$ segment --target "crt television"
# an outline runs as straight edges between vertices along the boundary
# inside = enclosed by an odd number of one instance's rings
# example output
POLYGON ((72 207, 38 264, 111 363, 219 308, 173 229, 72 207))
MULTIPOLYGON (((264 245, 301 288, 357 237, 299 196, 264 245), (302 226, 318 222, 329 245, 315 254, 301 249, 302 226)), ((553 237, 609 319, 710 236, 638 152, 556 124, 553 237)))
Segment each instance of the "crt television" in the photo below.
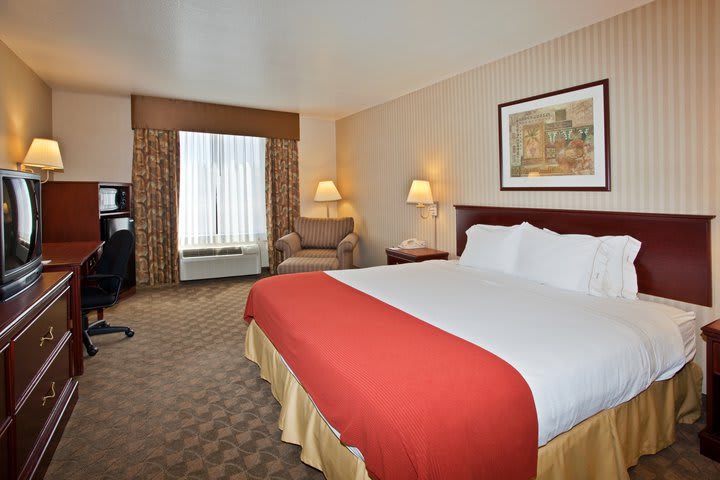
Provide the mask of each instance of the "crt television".
POLYGON ((36 174, 0 169, 0 193, 2 197, 2 210, 0 214, 0 291, 0 301, 5 301, 24 290, 39 279, 42 268, 41 204, 40 177, 36 174))

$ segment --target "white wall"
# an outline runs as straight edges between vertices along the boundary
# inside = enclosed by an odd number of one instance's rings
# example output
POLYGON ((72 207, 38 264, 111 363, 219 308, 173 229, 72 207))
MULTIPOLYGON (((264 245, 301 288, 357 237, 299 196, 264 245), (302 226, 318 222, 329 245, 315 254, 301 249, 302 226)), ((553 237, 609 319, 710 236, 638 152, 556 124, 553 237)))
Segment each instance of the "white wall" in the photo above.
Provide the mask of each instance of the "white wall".
MULTIPOLYGON (((324 180, 336 180, 336 158, 335 121, 317 119, 301 116, 300 123, 299 162, 300 198, 300 207, 301 215, 313 217, 326 217, 326 205, 322 203, 316 203, 313 199, 318 183, 324 180)), ((331 217, 337 216, 337 201, 329 204, 331 217)), ((340 191, 341 197, 344 192, 340 191)))
POLYGON ((54 175, 56 181, 86 181, 131 182, 132 157, 133 153, 133 136, 130 117, 130 98, 126 96, 112 96, 72 92, 54 89, 52 93, 52 122, 54 138, 59 142, 65 170, 54 175))

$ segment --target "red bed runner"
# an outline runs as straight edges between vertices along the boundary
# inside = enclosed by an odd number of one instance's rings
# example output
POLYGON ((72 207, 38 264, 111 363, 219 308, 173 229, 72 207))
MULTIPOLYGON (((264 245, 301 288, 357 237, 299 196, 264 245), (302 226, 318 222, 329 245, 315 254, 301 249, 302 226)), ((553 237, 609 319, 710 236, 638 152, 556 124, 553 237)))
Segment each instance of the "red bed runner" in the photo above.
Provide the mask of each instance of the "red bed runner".
POLYGON ((366 468, 372 477, 385 480, 417 479, 526 479, 536 476, 538 425, 532 393, 521 375, 511 366, 490 352, 439 329, 338 281, 322 272, 271 277, 258 281, 249 294, 245 311, 246 321, 255 320, 288 364, 324 416, 340 433, 343 443, 359 448, 365 459, 366 468))

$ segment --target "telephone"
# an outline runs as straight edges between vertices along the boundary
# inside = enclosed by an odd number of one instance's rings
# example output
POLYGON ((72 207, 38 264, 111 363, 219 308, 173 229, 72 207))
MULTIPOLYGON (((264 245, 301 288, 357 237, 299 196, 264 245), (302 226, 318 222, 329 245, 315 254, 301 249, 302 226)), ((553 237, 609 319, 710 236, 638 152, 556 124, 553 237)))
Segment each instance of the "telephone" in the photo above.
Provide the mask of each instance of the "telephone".
POLYGON ((400 243, 399 247, 403 249, 411 249, 426 248, 426 242, 415 238, 410 238, 400 243))

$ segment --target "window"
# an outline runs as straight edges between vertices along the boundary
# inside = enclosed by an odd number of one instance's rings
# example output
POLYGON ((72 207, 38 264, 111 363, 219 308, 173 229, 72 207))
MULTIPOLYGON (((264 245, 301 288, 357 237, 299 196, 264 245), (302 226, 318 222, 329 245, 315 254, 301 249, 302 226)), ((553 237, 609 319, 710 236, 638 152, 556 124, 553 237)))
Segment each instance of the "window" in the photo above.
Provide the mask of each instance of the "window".
POLYGON ((219 245, 266 240, 265 193, 264 169, 265 159, 265 138, 189 132, 180 132, 179 247, 219 245))

